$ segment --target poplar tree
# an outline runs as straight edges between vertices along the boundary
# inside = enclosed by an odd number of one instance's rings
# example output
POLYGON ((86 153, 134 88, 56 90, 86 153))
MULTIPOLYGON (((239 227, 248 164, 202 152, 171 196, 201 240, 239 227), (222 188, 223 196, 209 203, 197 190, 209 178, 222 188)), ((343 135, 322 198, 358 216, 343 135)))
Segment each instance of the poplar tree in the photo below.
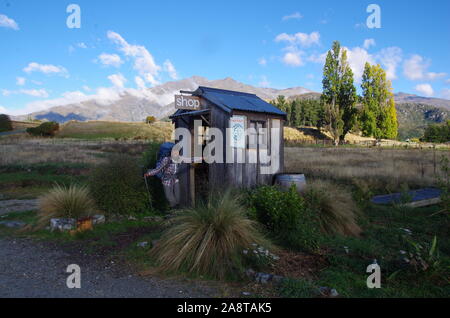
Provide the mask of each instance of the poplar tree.
POLYGON ((382 69, 380 65, 371 65, 366 62, 361 86, 363 95, 362 100, 363 106, 360 123, 362 131, 364 136, 370 136, 379 139, 383 138, 392 139, 396 139, 398 132, 398 127, 394 96, 392 89, 391 82, 386 77, 386 72, 382 69))
POLYGON ((341 49, 340 43, 335 41, 331 49, 327 54, 325 65, 323 71, 323 92, 321 98, 325 107, 325 120, 329 130, 334 140, 335 145, 339 144, 340 139, 343 139, 348 132, 352 129, 356 121, 356 110, 355 105, 357 98, 356 89, 353 83, 353 73, 347 61, 347 53, 345 49, 341 49))

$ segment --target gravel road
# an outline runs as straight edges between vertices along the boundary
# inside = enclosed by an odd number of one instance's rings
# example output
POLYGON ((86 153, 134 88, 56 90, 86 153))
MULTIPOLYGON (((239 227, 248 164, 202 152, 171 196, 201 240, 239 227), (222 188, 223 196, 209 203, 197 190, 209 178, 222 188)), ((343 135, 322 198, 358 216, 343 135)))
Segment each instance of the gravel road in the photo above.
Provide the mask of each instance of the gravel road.
POLYGON ((38 207, 38 201, 37 199, 34 199, 30 200, 0 200, 0 215, 3 215, 8 214, 14 212, 19 212, 23 211, 36 210, 38 207))
POLYGON ((87 256, 81 252, 67 251, 62 248, 26 239, 0 238, 0 298, 11 297, 54 297, 58 298, 85 297, 101 298, 106 297, 146 297, 150 298, 173 297, 218 297, 218 291, 213 287, 196 282, 168 280, 152 277, 143 277, 133 273, 129 270, 125 269, 123 265, 115 264, 114 261, 87 256), (66 285, 66 281, 70 273, 66 273, 66 267, 71 264, 78 264, 81 269, 81 289, 69 289, 66 285))

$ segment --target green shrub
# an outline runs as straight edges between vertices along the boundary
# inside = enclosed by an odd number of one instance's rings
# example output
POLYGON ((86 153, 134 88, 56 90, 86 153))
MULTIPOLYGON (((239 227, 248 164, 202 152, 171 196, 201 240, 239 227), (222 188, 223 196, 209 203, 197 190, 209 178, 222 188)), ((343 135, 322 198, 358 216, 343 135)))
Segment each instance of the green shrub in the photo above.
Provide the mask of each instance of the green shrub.
POLYGON ((279 289, 281 297, 288 298, 309 298, 318 296, 319 294, 318 288, 310 281, 305 279, 285 279, 282 283, 279 289))
POLYGON ((450 120, 447 120, 447 122, 442 124, 430 124, 425 130, 424 135, 422 138, 423 141, 441 143, 449 142, 450 140, 450 120))
POLYGON ((141 213, 147 211, 150 207, 148 196, 145 186, 141 168, 138 161, 126 155, 113 155, 109 157, 107 162, 99 165, 93 170, 90 179, 90 187, 99 207, 107 213, 128 215, 141 213))
POLYGON ((55 134, 59 129, 59 124, 55 122, 45 122, 40 125, 36 127, 27 128, 25 131, 31 135, 36 136, 42 136, 51 137, 55 135, 55 134))
POLYGON ((156 246, 151 250, 151 254, 156 258, 162 270, 170 272, 184 270, 193 273, 216 278, 233 277, 242 273, 244 266, 244 255, 243 251, 253 244, 269 248, 270 244, 258 230, 258 224, 245 216, 245 209, 240 203, 238 197, 229 191, 215 196, 211 195, 208 201, 197 206, 172 219, 173 225, 164 233, 156 246))
POLYGON ((13 130, 12 124, 11 120, 9 116, 5 114, 0 114, 0 132, 9 131, 13 130))
MULTIPOLYGON (((168 207, 168 203, 165 197, 164 190, 161 181, 158 177, 154 176, 152 177, 148 177, 147 180, 148 185, 153 198, 153 207, 160 211, 165 211, 168 207)), ((160 143, 150 143, 147 149, 143 154, 142 159, 142 165, 144 168, 144 170, 152 169, 156 167, 157 157, 159 151, 160 143)))
POLYGON ((51 218, 73 218, 77 219, 93 215, 96 210, 96 206, 91 194, 87 187, 71 184, 70 187, 57 185, 44 195, 38 199, 39 204, 37 228, 42 228, 48 225, 51 218))
POLYGON ((362 232, 357 223, 357 218, 360 213, 358 208, 352 197, 351 193, 347 191, 338 185, 325 181, 313 181, 308 184, 304 193, 305 202, 309 209, 318 217, 321 229, 325 234, 335 234, 357 236, 362 232))
POLYGON ((272 186, 263 186, 256 189, 250 194, 251 208, 252 213, 257 219, 260 222, 266 226, 276 238, 289 247, 311 251, 317 250, 319 246, 320 237, 318 220, 311 210, 307 209, 303 200, 293 185, 288 191, 283 191, 276 187, 272 186))

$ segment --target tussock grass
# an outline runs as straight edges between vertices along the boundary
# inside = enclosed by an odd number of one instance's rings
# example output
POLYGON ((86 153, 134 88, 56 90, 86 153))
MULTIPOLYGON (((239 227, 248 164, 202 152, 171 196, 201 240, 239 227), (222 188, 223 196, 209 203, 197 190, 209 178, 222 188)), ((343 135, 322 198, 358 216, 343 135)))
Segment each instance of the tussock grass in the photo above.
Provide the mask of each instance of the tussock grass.
POLYGON ((267 247, 269 244, 258 230, 256 223, 245 216, 245 208, 241 205, 238 197, 228 191, 220 196, 210 197, 208 202, 186 211, 172 220, 173 224, 162 236, 160 241, 151 251, 151 255, 156 257, 161 270, 169 272, 180 271, 180 270, 221 279, 234 274, 240 269, 243 249, 247 248, 253 243, 267 247))
POLYGON ((68 186, 57 185, 47 193, 42 196, 38 199, 39 208, 38 213, 37 229, 43 228, 48 225, 51 218, 74 218, 76 219, 93 215, 96 210, 96 205, 87 187, 73 184, 68 186))
POLYGON ((323 231, 328 234, 337 234, 349 236, 359 236, 361 229, 357 223, 357 218, 362 214, 352 197, 351 192, 347 191, 339 186, 330 182, 320 180, 316 180, 309 183, 304 194, 305 200, 308 206, 317 213, 320 225, 323 231))

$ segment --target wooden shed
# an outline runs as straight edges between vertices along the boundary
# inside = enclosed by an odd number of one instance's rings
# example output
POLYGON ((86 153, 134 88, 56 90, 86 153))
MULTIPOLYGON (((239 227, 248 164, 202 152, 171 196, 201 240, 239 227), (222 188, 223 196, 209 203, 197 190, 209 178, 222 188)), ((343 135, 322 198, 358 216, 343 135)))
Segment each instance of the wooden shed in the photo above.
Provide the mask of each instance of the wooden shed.
POLYGON ((181 205, 187 206, 195 203, 196 199, 204 198, 210 190, 218 190, 230 187, 241 188, 249 188, 264 184, 272 184, 276 174, 283 172, 284 151, 283 136, 283 127, 287 114, 253 94, 199 86, 194 92, 180 91, 181 95, 175 95, 175 106, 178 110, 170 117, 177 128, 187 128, 193 137, 197 132, 197 137, 192 138, 192 147, 204 147, 217 137, 212 138, 209 133, 210 128, 217 128, 223 134, 223 155, 218 162, 206 163, 204 158, 192 158, 192 163, 182 163, 179 171, 179 177, 181 193, 181 205), (271 162, 266 162, 268 156, 271 162))

